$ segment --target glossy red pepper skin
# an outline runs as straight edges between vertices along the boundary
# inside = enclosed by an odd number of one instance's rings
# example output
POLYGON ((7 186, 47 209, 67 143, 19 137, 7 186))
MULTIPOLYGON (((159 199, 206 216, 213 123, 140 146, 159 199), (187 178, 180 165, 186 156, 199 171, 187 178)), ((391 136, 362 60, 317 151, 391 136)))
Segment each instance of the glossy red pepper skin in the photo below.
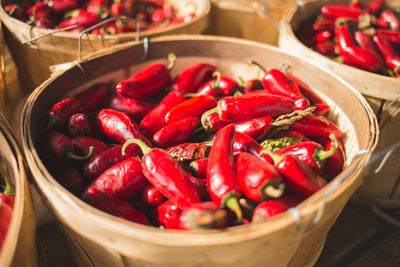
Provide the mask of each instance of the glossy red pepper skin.
POLYGON ((374 15, 378 15, 379 12, 383 6, 385 1, 383 0, 373 0, 364 10, 364 12, 369 13, 374 15))
POLYGON ((103 105, 106 103, 109 97, 110 93, 110 85, 106 83, 99 83, 90 87, 89 89, 82 93, 74 97, 77 99, 82 103, 82 111, 87 113, 91 113, 99 109, 103 105))
POLYGON ((159 190, 152 185, 150 184, 146 184, 148 185, 144 186, 140 193, 143 200, 144 201, 148 204, 153 205, 159 205, 165 201, 165 198, 159 190))
POLYGON ((267 219, 273 216, 284 212, 288 210, 289 208, 294 207, 301 203, 301 202, 305 199, 300 197, 294 196, 284 196, 282 197, 277 199, 267 200, 264 201, 259 204, 258 204, 253 213, 252 220, 253 223, 265 221, 267 219))
POLYGON ((373 36, 373 40, 379 49, 382 55, 385 60, 396 56, 396 52, 395 51, 389 42, 383 37, 377 34, 373 36))
POLYGON ((265 117, 261 117, 253 119, 235 123, 234 124, 236 132, 240 132, 247 135, 252 138, 256 140, 258 140, 266 136, 270 129, 271 129, 273 118, 268 116, 263 116, 265 117))
POLYGON ((340 5, 329 5, 331 6, 326 5, 328 6, 323 6, 321 9, 321 14, 325 17, 330 19, 335 20, 340 17, 347 17, 351 18, 356 19, 362 14, 362 11, 357 9, 352 9, 346 6, 340 5))
POLYGON ((399 31, 400 27, 400 22, 399 20, 393 12, 389 10, 385 10, 383 11, 382 11, 379 18, 388 23, 389 24, 389 28, 394 31, 399 31))
POLYGON ((323 42, 315 43, 314 46, 313 46, 316 51, 328 57, 332 57, 335 56, 335 47, 333 43, 328 41, 327 42, 323 42))
POLYGON ((68 134, 72 136, 84 136, 91 135, 91 128, 89 120, 85 113, 76 113, 69 118, 67 126, 68 134))
POLYGON ((378 35, 382 36, 388 40, 391 44, 400 44, 400 33, 399 31, 395 31, 382 29, 379 29, 376 31, 378 35))
POLYGON ((152 146, 150 141, 143 135, 138 125, 126 114, 122 112, 117 111, 110 109, 102 109, 97 116, 97 123, 100 129, 106 136, 115 141, 123 145, 127 140, 135 138, 141 140, 147 144, 147 145, 152 146))
POLYGON ((57 26, 57 29, 59 29, 71 26, 78 25, 84 28, 88 28, 95 25, 95 24, 99 24, 100 20, 97 13, 87 12, 83 10, 78 10, 77 14, 73 17, 63 21, 57 26))
POLYGON ((266 162, 259 157, 255 155, 248 153, 244 152, 239 154, 236 158, 236 170, 237 178, 244 195, 250 199, 259 202, 266 199, 271 197, 275 198, 280 197, 283 193, 283 187, 279 191, 278 187, 282 182, 282 178, 279 173, 275 170, 273 165, 266 162), (267 189, 275 189, 271 191, 267 189))
POLYGON ((333 36, 332 37, 332 32, 328 30, 324 30, 319 32, 315 35, 315 42, 320 43, 325 42, 331 40, 333 36))
POLYGON ((360 2, 357 0, 352 0, 350 4, 349 2, 349 8, 354 9, 360 10, 362 9, 361 6, 360 2))
POLYGON ((165 126, 158 131, 153 135, 153 140, 159 147, 165 148, 180 144, 188 140, 192 135, 195 129, 199 126, 200 122, 199 118, 193 117, 188 117, 183 119, 169 124, 165 126))
POLYGON ((63 161, 65 162, 70 160, 76 156, 73 151, 74 151, 72 140, 67 136, 60 132, 54 131, 48 131, 42 138, 40 142, 41 151, 44 158, 53 159, 57 161, 63 161))
POLYGON ((141 119, 156 106, 156 104, 152 102, 144 101, 138 101, 132 98, 128 98, 118 95, 116 95, 111 99, 109 107, 112 109, 123 112, 130 116, 132 118, 137 119, 141 119))
POLYGON ((175 79, 170 86, 171 89, 179 91, 182 93, 192 93, 196 91, 201 85, 212 79, 212 74, 216 71, 216 67, 212 65, 205 63, 200 63, 193 65, 188 68, 181 71, 175 79))
POLYGON ((243 87, 242 89, 244 94, 254 91, 262 89, 264 89, 262 84, 261 80, 257 79, 252 79, 245 82, 244 81, 243 87))
POLYGON ((376 24, 378 28, 385 29, 387 29, 389 26, 389 22, 386 21, 381 18, 377 18, 376 20, 376 24))
POLYGON ((356 31, 354 35, 355 39, 360 47, 364 49, 368 50, 374 53, 379 56, 380 54, 380 53, 377 47, 374 42, 370 37, 369 35, 362 31, 356 31))
POLYGON ((263 148, 259 143, 252 138, 246 135, 239 132, 236 132, 235 137, 233 144, 233 152, 235 153, 246 152, 254 154, 259 156, 264 160, 269 163, 273 164, 274 162, 272 158, 267 154, 261 154, 264 149, 263 148))
POLYGON ((307 136, 321 136, 328 137, 332 132, 339 139, 344 137, 345 135, 335 124, 326 119, 322 117, 312 117, 308 116, 301 119, 295 122, 289 126, 289 129, 292 130, 298 131, 302 133, 307 136))
POLYGON ((217 101, 212 96, 204 95, 199 95, 201 96, 196 96, 189 99, 185 101, 180 103, 171 109, 165 116, 165 122, 168 124, 175 122, 188 117, 198 117, 200 118, 203 113, 217 106, 217 101))
POLYGON ((13 213, 13 209, 8 204, 4 203, 0 203, 0 219, 1 217, 0 224, 0 248, 2 247, 6 237, 9 227, 12 217, 13 213))
POLYGON ((352 47, 356 46, 356 44, 351 33, 349 29, 345 24, 335 27, 335 35, 337 46, 339 50, 339 52, 348 47, 352 47))
POLYGON ((46 129, 55 128, 60 129, 65 126, 70 117, 76 113, 80 112, 82 110, 82 106, 81 102, 76 99, 72 98, 67 98, 56 103, 47 114, 48 119, 48 123, 46 127, 46 129))
POLYGON ((180 161, 194 161, 192 160, 207 158, 209 154, 210 148, 210 147, 204 144, 200 143, 184 143, 166 149, 167 152, 172 156, 176 158, 180 161))
POLYGON ((320 190, 320 189, 326 185, 326 181, 315 173, 311 168, 304 163, 293 156, 289 155, 284 155, 281 161, 279 161, 275 168, 282 177, 288 188, 291 192, 298 194, 305 197, 308 197, 320 190))
POLYGON ((14 208, 15 200, 15 195, 8 195, 1 193, 0 194, 0 206, 3 202, 4 203, 8 205, 12 208, 14 208))
POLYGON ((356 64, 361 68, 365 70, 373 72, 378 73, 382 70, 383 64, 383 63, 380 57, 372 52, 369 51, 365 49, 358 47, 346 47, 340 51, 340 55, 350 61, 356 64))
POLYGON ((47 2, 47 4, 54 13, 61 15, 63 15, 65 12, 73 10, 78 8, 79 4, 77 0, 51 0, 47 2))
POLYGON ((313 28, 314 30, 319 32, 320 31, 334 31, 335 26, 335 22, 334 20, 323 18, 325 19, 318 20, 313 24, 313 28))
POLYGON ((129 158, 130 157, 134 157, 141 156, 141 150, 137 145, 133 144, 128 146, 126 150, 125 149, 126 154, 122 156, 122 145, 115 146, 101 152, 94 156, 84 165, 83 169, 83 173, 86 178, 91 181, 95 179, 99 176, 105 171, 109 168, 129 158))
POLYGON ((72 143, 74 152, 78 155, 83 156, 88 155, 90 152, 92 146, 93 151, 90 157, 88 158, 91 158, 101 152, 108 149, 110 147, 101 141, 97 139, 91 137, 83 136, 79 136, 72 139, 71 142, 72 143))
POLYGON ((203 158, 201 159, 194 160, 190 163, 189 167, 191 171, 192 174, 197 178, 201 179, 205 179, 206 178, 206 174, 208 162, 208 158, 203 158))
POLYGON ((198 178, 191 175, 189 175, 189 179, 193 185, 196 189, 200 196, 202 200, 202 201, 206 201, 211 200, 209 192, 207 186, 206 179, 204 178, 198 178))
POLYGON ((396 74, 399 72, 400 68, 400 57, 396 56, 397 57, 390 57, 385 60, 386 65, 396 74))
POLYGON ((158 217, 159 223, 164 226, 168 229, 180 229, 180 220, 179 218, 182 211, 173 201, 169 200, 163 203, 157 207, 158 217))
POLYGON ((225 126, 229 124, 229 123, 224 121, 220 119, 218 113, 211 113, 206 116, 202 117, 202 124, 205 129, 206 130, 212 132, 216 132, 223 128, 225 126))
POLYGON ((197 90, 197 94, 202 95, 209 95, 215 97, 224 96, 228 96, 233 94, 234 90, 238 88, 239 86, 237 82, 231 78, 226 76, 222 76, 212 79, 214 80, 209 81, 204 84, 197 90))
POLYGON ((112 196, 93 187, 88 187, 82 195, 82 199, 84 200, 96 208, 108 213, 116 216, 123 219, 135 222, 141 224, 147 224, 147 219, 145 215, 139 212, 132 206, 126 202, 120 200, 112 196))
POLYGON ((295 103, 287 97, 272 95, 264 93, 256 94, 248 94, 240 96, 228 97, 221 98, 218 103, 217 112, 222 120, 228 122, 236 122, 265 116, 269 116, 275 118, 281 115, 293 112, 295 108, 295 103))
POLYGON ((67 165, 56 164, 52 163, 54 164, 49 164, 49 169, 53 177, 64 187, 69 191, 76 195, 78 195, 85 189, 85 185, 84 180, 80 172, 75 168, 71 166, 67 165))
MULTIPOLYGON (((344 148, 342 142, 339 141, 339 145, 336 153, 332 156, 326 160, 325 165, 323 169, 323 172, 335 177, 340 174, 343 170, 345 161, 345 157, 344 148)), ((334 141, 327 138, 319 138, 317 141, 322 144, 325 148, 327 150, 331 150, 334 145, 334 141)))

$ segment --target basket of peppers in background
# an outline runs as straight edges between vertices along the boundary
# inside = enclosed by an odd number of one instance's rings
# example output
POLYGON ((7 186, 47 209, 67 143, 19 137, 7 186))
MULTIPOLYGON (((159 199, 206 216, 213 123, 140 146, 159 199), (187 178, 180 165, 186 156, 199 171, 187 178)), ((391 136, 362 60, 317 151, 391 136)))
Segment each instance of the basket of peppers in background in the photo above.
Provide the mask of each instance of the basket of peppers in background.
MULTIPOLYGON (((400 82, 398 78, 399 65, 400 33, 399 25, 400 17, 398 13, 388 5, 389 1, 378 0, 358 1, 351 1, 330 0, 326 1, 308 1, 303 5, 291 8, 283 17, 279 46, 299 56, 305 56, 313 62, 330 70, 347 81, 363 94, 373 109, 380 122, 381 128, 381 135, 378 149, 385 149, 396 143, 399 139, 397 131, 400 126, 400 113, 396 108, 396 103, 391 105, 393 100, 397 101, 400 93, 400 82)), ((371 178, 360 190, 356 195, 359 202, 366 204, 372 203, 376 199, 396 198, 400 196, 400 188, 398 184, 400 169, 397 162, 392 158, 385 167, 382 173, 371 178), (381 183, 384 176, 385 182, 381 183)))
MULTIPOLYGON (((25 105, 23 117, 24 145, 28 161, 36 182, 53 210, 91 261, 100 264, 110 264, 115 258, 110 257, 111 251, 122 253, 134 263, 151 262, 152 253, 162 253, 158 264, 171 263, 181 265, 187 263, 185 257, 171 257, 170 253, 187 254, 167 241, 169 233, 177 244, 191 244, 186 250, 192 266, 201 260, 200 252, 217 240, 220 251, 232 245, 248 245, 248 237, 242 236, 239 242, 228 240, 229 231, 244 231, 245 235, 262 226, 256 222, 273 223, 276 216, 312 197, 316 198, 329 182, 342 172, 348 155, 354 154, 355 144, 348 145, 358 138, 353 127, 339 114, 334 102, 316 92, 306 83, 288 70, 281 70, 272 65, 285 57, 293 68, 297 65, 311 66, 267 46, 226 38, 204 37, 183 37, 177 41, 175 36, 150 43, 152 62, 140 62, 127 74, 123 53, 131 53, 131 60, 142 49, 139 45, 127 46, 122 52, 99 56, 81 64, 88 72, 91 64, 102 64, 96 60, 115 63, 102 73, 93 73, 93 77, 102 77, 88 84, 76 80, 75 87, 51 88, 53 84, 62 84, 63 75, 54 78, 35 91, 25 105), (86 235, 70 229, 74 223, 84 228, 86 218, 73 216, 75 211, 64 207, 59 193, 68 195, 76 205, 90 211, 89 218, 99 222, 105 219, 118 230, 118 239, 127 234, 130 238, 129 246, 135 246, 138 233, 149 235, 142 252, 146 255, 143 260, 130 249, 126 250, 102 242, 110 232, 98 232, 99 239, 89 242, 86 235), (202 232, 201 239, 195 232, 202 229, 219 229, 226 235, 224 239, 215 232, 202 232), (46 185, 48 178, 56 180, 54 190, 50 190, 46 185), (196 51, 196 55, 187 57, 187 46, 196 51), (345 129, 340 128, 329 119, 332 115, 345 129), (108 256, 99 254, 98 244, 102 245, 108 256), (242 53, 232 62, 231 51, 242 53), (40 103, 54 103, 47 108, 40 103), (261 62, 246 61, 255 57, 261 62), (172 46, 174 53, 167 55, 172 46), (178 234, 174 230, 186 230, 178 234), (158 247, 159 241, 165 250, 158 247)), ((291 260, 261 254, 251 259, 255 263, 291 260)), ((351 91, 334 78, 328 81, 346 94, 351 91)), ((309 260, 315 255, 301 253, 297 262, 309 260)), ((369 122, 356 129, 369 131, 375 127, 369 122)), ((254 239, 251 246, 257 246, 266 235, 254 239)), ((326 233, 331 224, 327 222, 321 224, 326 233)), ((250 260, 245 255, 239 254, 239 261, 250 260)), ((359 98, 368 111, 359 114, 373 114, 359 98)), ((318 236, 316 247, 325 236, 318 236)), ((296 241, 287 248, 293 251, 296 241)), ((270 244, 269 250, 279 248, 270 244)), ((352 95, 355 104, 358 96, 352 95)), ((263 231, 269 230, 266 224, 263 231)))

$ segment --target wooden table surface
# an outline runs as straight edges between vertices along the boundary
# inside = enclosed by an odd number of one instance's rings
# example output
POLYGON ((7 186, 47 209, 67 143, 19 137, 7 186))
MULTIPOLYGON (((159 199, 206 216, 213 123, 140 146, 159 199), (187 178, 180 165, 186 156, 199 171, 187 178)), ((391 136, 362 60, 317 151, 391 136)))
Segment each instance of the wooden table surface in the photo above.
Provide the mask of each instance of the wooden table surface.
MULTIPOLYGON (((368 267, 395 267, 400 266, 400 229, 386 222, 371 212, 371 208, 354 203, 348 203, 328 234, 324 249, 315 267, 357 266, 368 267)), ((39 263, 39 267, 75 267, 77 265, 72 258, 65 239, 56 223, 52 222, 37 229, 37 243, 39 263)), ((392 211, 390 213, 395 216, 400 216, 400 211, 392 211)))

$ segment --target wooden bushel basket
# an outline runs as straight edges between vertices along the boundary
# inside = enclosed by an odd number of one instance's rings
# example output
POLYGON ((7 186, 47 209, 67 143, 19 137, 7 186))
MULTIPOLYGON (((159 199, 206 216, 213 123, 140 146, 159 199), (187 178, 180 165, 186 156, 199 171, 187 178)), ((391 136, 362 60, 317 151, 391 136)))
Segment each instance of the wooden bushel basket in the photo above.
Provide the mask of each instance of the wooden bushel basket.
MULTIPOLYGON (((8 15, 3 8, 11 0, 1 0, 0 14, 0 18, 5 27, 5 37, 15 61, 21 73, 22 80, 26 89, 27 93, 31 91, 50 76, 50 66, 72 61, 77 59, 78 35, 66 32, 60 32, 36 41, 32 43, 24 45, 22 43, 36 37, 53 32, 53 30, 33 27, 8 15)), ((180 34, 184 33, 191 34, 201 33, 207 28, 210 10, 210 4, 209 0, 167 0, 173 7, 179 16, 194 12, 196 16, 192 21, 173 26, 155 30, 140 31, 140 38, 157 36, 167 34, 180 34)), ((120 43, 135 40, 137 36, 135 32, 112 35, 105 35, 103 38, 92 35, 84 35, 82 45, 82 54, 84 56, 107 47, 120 43)))
POLYGON ((226 37, 180 35, 180 36, 157 37, 149 41, 147 59, 142 59, 144 48, 142 43, 123 44, 91 56, 80 63, 86 74, 82 75, 81 70, 76 66, 61 72, 45 82, 32 93, 24 107, 22 118, 22 130, 24 151, 36 184, 50 208, 61 223, 71 246, 73 255, 82 266, 255 266, 298 266, 313 265, 318 257, 327 233, 349 198, 362 182, 362 178, 367 170, 359 167, 364 166, 369 160, 369 154, 360 155, 351 164, 351 159, 362 149, 374 150, 378 140, 378 127, 376 119, 370 107, 358 92, 339 78, 315 66, 268 45, 226 37), (171 52, 177 54, 177 61, 172 73, 173 77, 185 67, 198 62, 206 62, 216 65, 222 74, 247 79, 259 77, 263 74, 256 66, 248 65, 248 59, 255 59, 266 67, 277 67, 282 63, 290 65, 294 74, 316 89, 332 108, 328 116, 346 132, 345 145, 348 160, 346 168, 334 181, 347 178, 327 200, 323 201, 330 184, 306 200, 297 207, 299 218, 288 212, 278 215, 263 223, 238 226, 220 230, 185 231, 173 230, 165 230, 123 221, 90 206, 76 197, 61 186, 49 173, 38 155, 37 148, 39 125, 49 108, 63 96, 72 95, 85 90, 92 84, 101 81, 120 80, 129 76, 145 66, 155 62, 166 61, 166 55, 171 52), (326 205, 321 220, 311 230, 307 231, 324 201, 326 205), (335 92, 330 91, 331 87, 336 88, 335 92))
MULTIPOLYGON (((300 57, 305 58, 316 64, 325 68, 341 77, 349 83, 365 96, 367 100, 380 120, 380 124, 382 128, 378 150, 386 149, 391 146, 400 141, 399 131, 400 127, 400 110, 396 109, 400 103, 396 103, 392 106, 388 106, 400 93, 400 79, 393 78, 369 72, 338 63, 330 59, 307 47, 296 37, 294 33, 300 26, 304 22, 314 17, 319 13, 322 6, 334 4, 346 4, 350 2, 349 0, 310 0, 301 5, 294 6, 286 12, 282 18, 280 30, 279 44, 280 48, 300 57), (381 111, 388 109, 385 113, 381 111)), ((376 175, 368 179, 356 194, 354 199, 365 204, 369 204, 379 199, 400 199, 400 166, 399 162, 400 152, 398 149, 392 156, 386 164, 384 169, 376 175)), ((360 0, 363 6, 371 2, 371 0, 360 0)), ((387 4, 398 5, 399 1, 387 1, 387 4)), ((396 101, 400 101, 399 97, 396 101)))
POLYGON ((14 139, 9 126, 4 116, 0 113, 0 156, 3 168, 5 167, 10 178, 16 189, 16 194, 12 218, 9 227, 6 238, 0 253, 0 266, 26 267, 30 266, 34 267, 37 266, 35 234, 35 217, 25 169, 24 160, 16 142, 14 139))

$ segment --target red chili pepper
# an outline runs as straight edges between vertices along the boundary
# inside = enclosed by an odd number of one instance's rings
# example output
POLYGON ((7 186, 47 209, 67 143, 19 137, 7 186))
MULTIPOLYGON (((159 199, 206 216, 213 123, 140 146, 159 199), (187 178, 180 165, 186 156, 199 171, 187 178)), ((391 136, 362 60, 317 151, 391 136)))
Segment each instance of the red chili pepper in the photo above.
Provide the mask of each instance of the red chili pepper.
POLYGON ((110 85, 105 83, 99 83, 90 87, 89 89, 75 97, 77 99, 82 103, 82 111, 85 112, 90 113, 95 111, 99 109, 106 102, 109 97, 110 93, 110 85))
POLYGON ((264 89, 263 85, 262 84, 261 80, 257 79, 252 79, 245 82, 242 79, 242 85, 243 89, 242 89, 244 94, 254 91, 262 89, 264 89))
POLYGON ((383 37, 377 34, 373 36, 373 40, 379 49, 385 60, 396 56, 396 52, 395 51, 388 41, 383 37))
POLYGON ((380 53, 377 47, 374 42, 370 37, 369 35, 362 31, 356 31, 354 36, 359 46, 364 49, 368 50, 374 53, 379 56, 380 54, 380 53))
POLYGON ((331 40, 333 36, 332 37, 332 32, 327 30, 322 31, 318 32, 315 36, 315 42, 321 43, 327 41, 331 40))
POLYGON ((363 9, 361 7, 361 6, 360 2, 357 0, 352 0, 350 4, 349 3, 349 8, 359 10, 363 9))
POLYGON ((378 28, 385 29, 387 29, 389 26, 389 22, 384 20, 385 19, 379 18, 376 19, 376 24, 378 28))
POLYGON ((379 18, 388 23, 391 30, 398 31, 400 28, 400 22, 399 20, 393 12, 389 10, 385 10, 383 11, 382 11, 379 18))
POLYGON ((206 173, 208 162, 208 158, 201 158, 203 159, 198 159, 191 162, 189 166, 191 173, 197 178, 201 179, 205 179, 206 177, 206 173))
POLYGON ((237 178, 244 194, 250 199, 259 202, 268 198, 278 198, 283 194, 285 185, 282 182, 282 178, 274 168, 274 166, 266 162, 257 156, 249 153, 243 152, 236 157, 236 168, 237 178))
POLYGON ((323 6, 321 9, 321 14, 325 17, 330 19, 335 20, 340 17, 347 17, 351 18, 356 19, 363 13, 361 10, 353 9, 343 5, 326 5, 328 6, 323 6))
POLYGON ((12 219, 13 211, 12 207, 5 203, 0 203, 0 219, 1 217, 0 224, 0 248, 2 247, 6 237, 11 220, 12 219))
POLYGON ((283 196, 282 198, 270 200, 266 200, 257 205, 257 206, 254 211, 253 215, 252 220, 253 223, 262 222, 269 218, 273 216, 284 212, 288 210, 289 208, 294 207, 301 203, 301 202, 305 199, 300 197, 294 196, 283 196))
POLYGON ((274 162, 272 158, 267 154, 261 154, 264 149, 259 143, 250 137, 246 135, 239 132, 236 132, 235 137, 233 144, 233 151, 234 153, 245 152, 251 153, 257 155, 258 155, 264 160, 269 163, 273 164, 274 162))
POLYGON ((332 132, 337 138, 343 138, 345 135, 336 125, 325 118, 321 117, 317 117, 307 116, 295 122, 289 126, 290 131, 291 130, 299 131, 307 136, 320 136, 329 137, 332 132))
POLYGON ((163 148, 170 147, 184 142, 188 140, 192 135, 194 131, 200 123, 199 119, 195 117, 189 117, 169 124, 165 126, 158 131, 153 135, 153 141, 158 145, 163 148))
POLYGON ((72 15, 72 17, 59 23, 56 29, 59 29, 67 27, 76 25, 80 26, 84 28, 88 28, 97 24, 101 21, 97 13, 87 12, 83 10, 79 9, 75 10, 75 14, 72 15))
POLYGON ((11 182, 7 173, 4 169, 0 167, 0 174, 2 177, 5 184, 3 192, 0 193, 0 206, 1 204, 1 203, 5 203, 9 205, 12 209, 14 207, 15 197, 15 188, 11 183, 11 182))
POLYGON ((361 68, 365 70, 377 73, 380 72, 383 66, 383 63, 380 57, 372 52, 369 51, 365 49, 358 47, 345 47, 347 48, 343 48, 340 52, 340 56, 347 59, 348 60, 355 63, 356 64, 361 68))
POLYGON ((188 117, 198 117, 200 118, 202 114, 208 110, 213 108, 217 106, 217 102, 215 100, 212 96, 204 95, 199 95, 201 96, 196 96, 189 99, 179 104, 174 107, 166 114, 165 118, 165 122, 168 124, 175 122, 188 117))
POLYGON ((293 101, 286 97, 262 93, 258 94, 248 94, 240 96, 226 97, 220 99, 217 106, 217 112, 222 120, 228 122, 235 122, 266 116, 270 116, 275 118, 283 114, 286 114, 294 111, 295 105, 293 101))
POLYGON ((197 94, 202 95, 209 95, 215 97, 232 95, 235 89, 238 88, 238 84, 236 81, 229 77, 225 76, 221 76, 220 72, 217 71, 213 73, 214 79, 205 83, 197 90, 197 94))
POLYGON ((316 51, 328 57, 332 57, 335 56, 335 47, 333 43, 329 41, 327 42, 319 43, 315 43, 314 46, 313 46, 316 51))
POLYGON ((122 112, 117 111, 110 109, 102 109, 97 116, 97 123, 100 129, 106 136, 115 141, 121 144, 125 143, 128 140, 134 138, 144 141, 147 145, 152 146, 150 141, 142 134, 138 125, 126 114, 122 112))
POLYGON ((97 139, 91 137, 83 136, 79 136, 72 139, 71 142, 73 146, 73 149, 76 154, 81 156, 86 155, 88 155, 91 151, 91 156, 88 158, 91 158, 101 152, 108 149, 110 147, 101 141, 97 139))
POLYGON ((65 12, 73 10, 78 8, 79 4, 77 0, 49 0, 47 3, 47 4, 53 12, 59 15, 63 15, 65 12))
POLYGON ((204 63, 199 63, 181 71, 170 86, 171 89, 179 91, 183 93, 192 93, 196 91, 201 85, 212 79, 212 73, 215 73, 216 67, 212 65, 204 63))
POLYGON ((334 31, 335 25, 335 21, 330 19, 322 18, 324 19, 317 20, 313 25, 313 29, 318 32, 321 31, 334 31))
POLYGON ((192 204, 201 202, 201 199, 198 193, 188 178, 188 174, 175 159, 170 156, 167 151, 157 148, 152 149, 139 139, 133 139, 126 142, 123 147, 123 155, 126 146, 132 143, 138 144, 141 148, 144 155, 141 162, 143 172, 149 182, 155 186, 161 193, 181 207, 184 207, 192 204))
MULTIPOLYGON (((337 152, 326 160, 325 165, 323 169, 323 173, 327 173, 333 177, 335 177, 341 173, 344 167, 345 157, 344 148, 342 142, 339 141, 338 144, 337 152)), ((336 145, 335 141, 328 138, 322 137, 324 138, 318 138, 317 141, 323 145, 328 152, 331 149, 336 145)))
POLYGON ((241 194, 241 189, 235 172, 233 152, 233 143, 235 139, 235 129, 233 125, 228 125, 219 131, 216 136, 209 155, 209 162, 207 168, 207 176, 206 174, 207 185, 211 197, 218 206, 227 207, 233 211, 234 211, 239 221, 242 221, 242 213, 238 201, 241 194))
POLYGON ((400 66, 400 57, 396 56, 397 57, 390 57, 385 60, 387 66, 396 74, 399 72, 400 66))
POLYGON ((39 21, 43 19, 47 20, 51 18, 52 14, 52 10, 51 9, 46 3, 42 2, 38 2, 32 6, 27 10, 27 14, 31 17, 36 21, 39 21))
POLYGON ((168 200, 163 203, 157 207, 158 217, 159 223, 164 226, 168 229, 180 229, 180 218, 179 218, 182 211, 178 206, 177 204, 170 200, 168 200))
POLYGON ((68 133, 72 136, 82 136, 91 135, 91 128, 89 120, 87 116, 83 113, 77 113, 73 115, 69 118, 68 125, 67 124, 68 133))
POLYGON ((297 139, 303 142, 310 141, 312 140, 310 139, 300 132, 299 131, 289 130, 285 130, 277 133, 274 137, 275 138, 289 137, 297 139))
POLYGON ((211 200, 209 192, 207 186, 206 179, 204 178, 198 178, 191 175, 189 175, 189 179, 193 185, 196 189, 200 196, 203 201, 206 201, 211 200))
POLYGON ((154 8, 153 14, 152 12, 151 19, 152 23, 160 23, 165 20, 167 19, 164 13, 164 9, 162 8, 156 8, 155 10, 154 8))
POLYGON ((177 25, 183 23, 187 23, 193 20, 196 16, 196 14, 192 13, 188 14, 187 14, 181 17, 176 18, 172 20, 172 22, 168 25, 172 26, 177 25))
POLYGON ((65 188, 69 191, 76 195, 80 195, 85 188, 85 185, 84 180, 80 172, 75 168, 71 166, 63 164, 63 165, 55 163, 46 165, 48 166, 53 177, 65 188))
POLYGON ((348 47, 355 47, 356 45, 352 35, 350 31, 346 25, 343 24, 336 27, 335 28, 335 35, 336 41, 339 51, 339 52, 348 47))
POLYGON ((130 116, 130 117, 140 119, 142 118, 156 106, 154 103, 145 101, 138 101, 132 98, 128 98, 118 95, 116 95, 111 99, 110 104, 110 108, 119 111, 123 112, 130 116))
POLYGON ((88 187, 82 195, 82 199, 97 208, 108 213, 127 220, 142 224, 147 224, 147 219, 145 215, 139 212, 132 206, 126 202, 119 200, 112 196, 93 187, 88 187))
POLYGON ((383 6, 385 1, 383 0, 373 0, 364 10, 364 12, 369 13, 375 15, 377 15, 383 6))
POLYGON ((109 0, 90 0, 86 7, 86 11, 97 14, 101 19, 104 19, 108 17, 109 13, 109 0))
POLYGON ((162 194, 157 188, 150 184, 147 184, 141 191, 141 196, 143 200, 147 203, 151 205, 159 205, 165 201, 165 197, 162 194))
POLYGON ((46 126, 45 127, 45 131, 54 127, 60 129, 66 124, 68 120, 72 115, 81 111, 82 110, 82 106, 81 102, 76 99, 72 98, 67 98, 56 103, 48 113, 47 116, 48 121, 46 126))
POLYGON ((118 17, 125 16, 127 15, 124 9, 124 7, 122 2, 114 1, 115 2, 110 5, 110 16, 113 17, 118 17))
POLYGON ((280 149, 274 152, 281 156, 286 155, 290 155, 295 157, 306 164, 310 167, 317 172, 321 172, 325 165, 326 160, 331 157, 337 152, 339 144, 337 138, 332 133, 330 137, 334 142, 334 146, 330 146, 329 150, 325 151, 323 147, 317 143, 312 141, 303 142, 291 145, 280 149))
POLYGON ((219 131, 221 129, 230 123, 226 122, 225 122, 219 118, 219 115, 212 110, 210 114, 210 112, 206 112, 202 114, 201 121, 202 125, 206 131, 215 132, 219 131))
POLYGON ((376 34, 382 36, 387 39, 390 43, 395 44, 400 44, 400 31, 396 31, 381 29, 376 30, 376 32, 378 33, 376 34))
POLYGON ((204 144, 200 143, 185 143, 171 147, 165 150, 170 154, 170 155, 176 158, 180 161, 192 161, 198 159, 207 158, 209 154, 210 148, 210 147, 204 144))
POLYGON ((25 21, 26 13, 25 15, 25 10, 22 5, 18 4, 8 4, 4 6, 4 10, 8 13, 7 14, 15 18, 23 21, 24 19, 25 21))
POLYGON ((271 128, 273 119, 272 118, 268 116, 263 116, 265 117, 261 117, 254 119, 248 120, 240 122, 234 123, 235 128, 236 132, 240 132, 247 135, 252 138, 256 140, 258 140, 266 136, 269 131, 271 128))

